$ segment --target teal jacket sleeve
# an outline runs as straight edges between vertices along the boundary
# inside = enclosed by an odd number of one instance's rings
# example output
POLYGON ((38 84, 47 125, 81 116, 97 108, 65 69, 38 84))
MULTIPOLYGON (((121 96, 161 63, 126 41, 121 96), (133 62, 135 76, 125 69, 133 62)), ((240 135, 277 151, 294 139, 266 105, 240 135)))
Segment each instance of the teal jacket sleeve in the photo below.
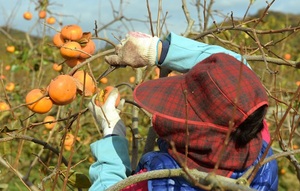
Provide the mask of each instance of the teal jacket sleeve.
POLYGON ((92 186, 90 187, 89 191, 101 191, 105 190, 116 183, 128 177, 131 173, 130 161, 129 157, 128 148, 128 142, 126 138, 119 136, 110 136, 97 141, 91 144, 91 150, 95 158, 95 162, 90 166, 89 171, 90 178, 92 182, 92 186))
POLYGON ((161 65, 162 68, 167 68, 176 71, 184 73, 186 72, 199 62, 205 59, 211 55, 217 53, 226 53, 232 56, 241 61, 249 67, 251 67, 244 58, 239 54, 224 48, 220 46, 207 44, 197 41, 181 36, 175 34, 171 32, 166 39, 170 43, 168 52, 165 59, 161 65))

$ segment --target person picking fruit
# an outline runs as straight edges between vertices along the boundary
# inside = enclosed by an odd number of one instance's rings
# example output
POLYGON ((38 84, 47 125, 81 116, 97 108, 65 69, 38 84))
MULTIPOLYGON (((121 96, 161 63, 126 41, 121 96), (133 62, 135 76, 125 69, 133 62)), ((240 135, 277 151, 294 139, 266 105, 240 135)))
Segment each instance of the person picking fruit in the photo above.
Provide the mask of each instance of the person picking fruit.
MULTIPOLYGON (((141 157, 135 172, 140 173, 155 170, 180 168, 184 165, 188 168, 236 179, 240 178, 248 169, 256 165, 267 151, 267 157, 273 155, 272 149, 267 150, 270 137, 267 124, 264 118, 268 107, 268 97, 262 84, 247 62, 241 55, 216 45, 210 45, 189 39, 172 33, 164 40, 139 32, 130 32, 127 36, 115 49, 115 54, 104 57, 106 62, 114 66, 130 66, 135 68, 155 65, 166 71, 177 71, 185 74, 181 75, 161 78, 144 82, 136 87, 133 94, 136 103, 152 114, 152 125, 158 136, 157 144, 160 150, 147 153, 141 157), (171 144, 171 141, 176 149, 175 153, 171 144), (214 169, 217 163, 219 168, 214 169), (181 161, 187 161, 183 165, 181 161)), ((119 111, 115 106, 118 91, 116 89, 111 92, 102 108, 98 107, 92 99, 88 107, 104 133, 105 137, 91 144, 91 150, 96 160, 90 167, 89 172, 93 183, 90 190, 104 190, 131 175, 131 171, 126 134, 126 128, 119 115, 119 111)), ((143 181, 132 185, 122 190, 202 190, 181 177, 170 177, 143 181)), ((266 191, 276 191, 278 186, 278 169, 276 159, 261 166, 250 184, 251 189, 266 191)))

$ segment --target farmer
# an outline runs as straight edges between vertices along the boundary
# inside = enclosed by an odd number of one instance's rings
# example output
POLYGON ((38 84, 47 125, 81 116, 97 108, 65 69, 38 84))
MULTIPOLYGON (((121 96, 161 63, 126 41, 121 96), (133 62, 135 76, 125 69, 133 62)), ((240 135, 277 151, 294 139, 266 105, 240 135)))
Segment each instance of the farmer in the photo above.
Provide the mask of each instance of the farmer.
MULTIPOLYGON (((218 46, 201 43, 172 33, 163 41, 158 38, 137 32, 131 32, 116 48, 116 54, 105 57, 106 62, 112 65, 122 65, 134 67, 152 66, 156 65, 163 69, 172 70, 184 73, 178 76, 161 78, 144 82, 137 86, 134 91, 134 100, 143 108, 152 114, 152 125, 158 136, 158 145, 161 151, 152 151, 141 157, 135 173, 140 173, 153 170, 181 168, 183 164, 178 161, 185 161, 186 153, 186 145, 188 145, 188 152, 186 164, 188 168, 211 173, 220 156, 221 162, 216 174, 236 179, 242 176, 248 168, 257 164, 265 151, 270 138, 267 125, 264 119, 268 105, 268 99, 265 90, 260 81, 245 60, 238 54, 218 46), (222 151, 227 133, 231 131, 227 146, 222 151), (176 151, 172 150, 171 141, 175 144, 176 151), (189 135, 187 143, 187 130, 189 135)), ((91 144, 91 149, 96 161, 91 166, 89 172, 93 183, 90 190, 104 190, 131 175, 131 171, 125 126, 120 118, 118 110, 115 106, 118 91, 116 87, 110 94, 105 104, 101 108, 95 105, 93 97, 88 107, 99 125, 103 131, 104 138, 91 144)), ((180 177, 170 177, 145 181, 133 185, 123 190, 201 190, 180 177)), ((252 189, 275 191, 278 185, 277 164, 275 159, 260 168, 250 185, 252 189)), ((271 148, 268 152, 267 157, 273 154, 271 148)))

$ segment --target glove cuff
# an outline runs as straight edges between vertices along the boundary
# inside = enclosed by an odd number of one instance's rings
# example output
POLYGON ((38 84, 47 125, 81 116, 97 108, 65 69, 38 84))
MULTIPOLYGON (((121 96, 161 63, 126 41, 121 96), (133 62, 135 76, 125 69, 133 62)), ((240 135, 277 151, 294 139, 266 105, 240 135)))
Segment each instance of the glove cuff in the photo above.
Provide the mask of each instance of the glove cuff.
POLYGON ((115 126, 111 127, 107 127, 103 129, 103 135, 104 137, 110 135, 115 134, 113 135, 118 135, 124 137, 126 137, 126 129, 125 125, 121 119, 119 119, 116 124, 110 124, 115 126))
POLYGON ((148 51, 147 55, 148 59, 148 64, 152 66, 156 64, 157 62, 158 48, 157 48, 159 40, 161 40, 157 37, 156 36, 152 37, 152 38, 148 51))

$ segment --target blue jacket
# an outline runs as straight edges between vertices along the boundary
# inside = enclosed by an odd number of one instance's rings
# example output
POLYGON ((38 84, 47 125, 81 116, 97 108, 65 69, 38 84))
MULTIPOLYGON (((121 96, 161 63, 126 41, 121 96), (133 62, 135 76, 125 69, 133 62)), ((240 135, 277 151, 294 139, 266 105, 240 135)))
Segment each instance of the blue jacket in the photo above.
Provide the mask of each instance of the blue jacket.
MULTIPOLYGON (((250 186, 252 188, 261 191, 278 191, 278 172, 276 159, 266 164, 261 167, 255 177, 250 186)), ((177 163, 167 152, 163 151, 157 151, 155 152, 150 152, 144 155, 141 159, 138 166, 137 171, 145 168, 147 171, 165 169, 170 169, 181 168, 177 163)), ((185 179, 178 177, 173 178, 155 179, 148 181, 148 190, 151 191, 159 190, 178 191, 198 191, 202 189, 191 186, 189 184, 185 179)), ((266 149, 268 144, 264 140, 261 151, 259 155, 253 165, 256 165, 262 156, 266 149)), ((234 171, 230 178, 237 179, 243 175, 248 169, 241 171, 234 171)), ((270 149, 266 157, 273 155, 272 149, 270 149)))

